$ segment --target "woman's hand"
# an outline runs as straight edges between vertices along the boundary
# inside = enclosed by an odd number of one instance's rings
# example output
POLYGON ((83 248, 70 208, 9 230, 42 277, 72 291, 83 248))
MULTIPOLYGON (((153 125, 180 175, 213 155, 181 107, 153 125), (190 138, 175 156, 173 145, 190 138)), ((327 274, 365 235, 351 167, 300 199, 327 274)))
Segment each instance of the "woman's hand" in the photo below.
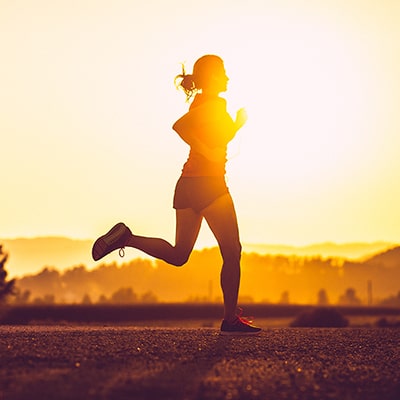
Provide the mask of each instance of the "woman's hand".
POLYGON ((236 114, 235 126, 236 130, 239 130, 246 122, 248 118, 245 108, 242 108, 238 110, 236 114))

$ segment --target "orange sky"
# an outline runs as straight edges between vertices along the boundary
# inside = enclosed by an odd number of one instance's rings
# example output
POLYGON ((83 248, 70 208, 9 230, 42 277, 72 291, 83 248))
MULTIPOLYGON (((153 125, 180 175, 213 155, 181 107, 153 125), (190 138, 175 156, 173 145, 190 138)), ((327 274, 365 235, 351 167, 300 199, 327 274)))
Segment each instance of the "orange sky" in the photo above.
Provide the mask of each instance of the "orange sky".
MULTIPOLYGON (((233 1, 103 1, 5 0, 0 3, 0 112, 2 191, 0 237, 63 235, 79 238, 93 238, 121 219, 137 233, 174 239, 173 189, 189 150, 171 130, 172 123, 187 109, 183 94, 174 90, 173 77, 180 72, 180 62, 186 61, 189 71, 197 58, 206 53, 216 53, 224 58, 230 81, 227 96, 232 113, 244 105, 249 113, 249 122, 231 145, 228 169, 228 182, 236 203, 243 242, 283 243, 299 245, 330 240, 335 242, 384 240, 395 242, 400 241, 400 114, 398 110, 400 102, 400 4, 397 0, 367 1, 233 1)), ((215 244, 205 225, 197 246, 215 244)))

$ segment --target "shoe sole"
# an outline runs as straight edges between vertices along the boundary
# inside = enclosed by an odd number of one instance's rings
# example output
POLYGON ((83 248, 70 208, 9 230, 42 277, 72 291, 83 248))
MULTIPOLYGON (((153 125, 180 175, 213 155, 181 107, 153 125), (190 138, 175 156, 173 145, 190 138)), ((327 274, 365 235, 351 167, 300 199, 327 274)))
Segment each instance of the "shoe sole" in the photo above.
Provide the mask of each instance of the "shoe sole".
POLYGON ((252 332, 245 332, 235 331, 237 332, 231 331, 220 331, 220 335, 225 336, 255 336, 259 335, 262 331, 261 329, 260 331, 252 332))
POLYGON ((105 234, 97 239, 93 246, 92 252, 92 256, 95 261, 97 261, 103 257, 108 254, 106 251, 108 247, 114 243, 122 234, 122 230, 126 230, 125 224, 121 223, 118 223, 105 234))

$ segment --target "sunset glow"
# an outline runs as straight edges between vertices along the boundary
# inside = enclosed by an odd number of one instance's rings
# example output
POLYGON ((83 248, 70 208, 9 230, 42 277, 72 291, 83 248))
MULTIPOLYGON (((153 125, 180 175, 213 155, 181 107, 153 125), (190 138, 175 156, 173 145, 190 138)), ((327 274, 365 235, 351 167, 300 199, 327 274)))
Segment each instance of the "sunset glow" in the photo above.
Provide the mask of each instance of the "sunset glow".
MULTIPOLYGON (((229 148, 228 183, 235 200, 243 242, 303 244, 328 241, 400 241, 400 115, 397 108, 400 103, 400 7, 398 1, 364 2, 356 0, 312 2, 302 5, 295 1, 205 1, 193 8, 192 1, 107 2, 87 0, 79 2, 40 0, 35 2, 1 2, 0 13, 2 63, 0 67, 0 123, 2 158, 2 211, 0 234, 1 238, 59 235, 91 239, 122 219, 139 234, 160 236, 172 241, 174 236, 173 189, 189 150, 171 129, 172 125, 187 109, 184 96, 174 88, 173 79, 180 71, 180 63, 184 61, 189 72, 198 56, 212 52, 222 57, 230 80, 226 96, 231 113, 245 106, 250 119, 229 148)), ((207 229, 203 229, 197 247, 216 244, 207 229)))

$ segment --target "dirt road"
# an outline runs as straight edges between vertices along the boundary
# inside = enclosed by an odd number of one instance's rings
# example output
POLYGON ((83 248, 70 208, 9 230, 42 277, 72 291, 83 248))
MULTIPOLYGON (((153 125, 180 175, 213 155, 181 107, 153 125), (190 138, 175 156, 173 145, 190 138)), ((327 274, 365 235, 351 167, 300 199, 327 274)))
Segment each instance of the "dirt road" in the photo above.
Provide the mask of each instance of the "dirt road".
POLYGON ((400 399, 400 329, 347 328, 337 329, 267 329, 259 337, 241 338, 220 337, 216 328, 180 329, 164 328, 34 326, 0 326, 0 400, 23 399, 227 399, 285 399, 396 400, 400 399))

